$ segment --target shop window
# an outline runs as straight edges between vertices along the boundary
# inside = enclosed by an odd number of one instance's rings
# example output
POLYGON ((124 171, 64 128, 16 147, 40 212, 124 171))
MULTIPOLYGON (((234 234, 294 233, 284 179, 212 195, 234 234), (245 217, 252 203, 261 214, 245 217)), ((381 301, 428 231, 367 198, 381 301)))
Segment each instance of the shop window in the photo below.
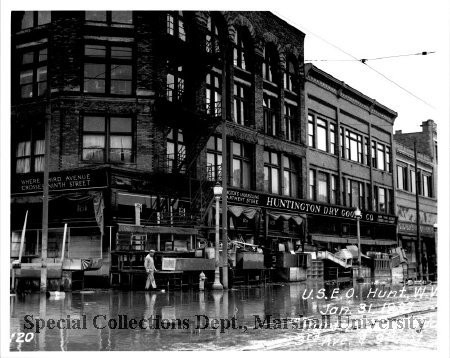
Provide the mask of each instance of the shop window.
POLYGON ((267 45, 264 47, 264 51, 263 55, 264 57, 262 65, 262 71, 263 79, 271 82, 276 83, 277 81, 277 61, 276 59, 277 55, 276 51, 273 47, 272 45, 267 45))
POLYGON ((51 12, 49 11, 25 11, 21 22, 21 30, 23 30, 43 25, 47 24, 51 22, 51 12))
POLYGON ((249 91, 249 87, 245 85, 235 81, 234 86, 234 103, 233 122, 243 125, 249 125, 249 102, 250 96, 249 91))
POLYGON ((284 108, 285 131, 285 139, 289 141, 294 141, 296 140, 295 135, 295 112, 297 108, 294 106, 290 104, 285 103, 284 108))
POLYGON ((171 129, 166 137, 167 141, 167 168, 170 173, 175 169, 180 169, 180 171, 184 171, 186 169, 185 165, 186 151, 186 147, 184 141, 184 137, 182 129, 171 129))
POLYGON ((88 116, 84 116, 83 121, 82 160, 86 161, 97 162, 129 163, 133 161, 133 122, 130 117, 88 116))
POLYGON ((264 152, 264 191, 275 194, 280 194, 280 166, 279 155, 280 154, 266 150, 264 152))
POLYGON ((329 175, 326 173, 318 171, 317 175, 318 191, 317 196, 317 200, 320 202, 328 202, 329 175))
POLYGON ((294 158, 287 156, 283 156, 283 195, 294 197, 298 197, 298 172, 296 162, 294 158))
POLYGON ((403 190, 407 190, 407 169, 406 167, 401 165, 397 165, 397 188, 403 190))
POLYGON ((172 11, 166 14, 166 26, 167 34, 171 35, 178 38, 182 41, 186 41, 186 35, 183 16, 183 12, 181 11, 172 11))
POLYGON ((315 201, 316 199, 316 174, 315 170, 310 169, 309 172, 309 199, 315 201))
POLYGON ((85 55, 84 62, 84 93, 91 93, 125 95, 129 95, 132 93, 133 71, 132 61, 133 55, 132 47, 122 46, 113 46, 104 44, 86 44, 84 50, 85 55))
POLYGON ((222 86, 222 80, 221 75, 213 71, 212 71, 206 75, 206 110, 207 114, 217 117, 221 116, 222 86))
POLYGON ((264 133, 273 136, 278 136, 279 127, 278 120, 276 112, 276 104, 277 98, 271 97, 265 94, 263 96, 263 105, 264 133))
POLYGON ((16 173, 44 172, 45 154, 45 144, 44 133, 42 129, 32 129, 19 135, 19 139, 16 145, 15 155, 16 165, 16 173))
POLYGON ((296 79, 297 78, 296 73, 296 62, 291 58, 287 61, 286 68, 284 74, 284 87, 285 89, 293 92, 297 92, 296 79))
POLYGON ((166 78, 167 79, 166 96, 167 100, 171 102, 182 102, 184 95, 184 87, 185 83, 184 76, 183 66, 172 66, 171 63, 168 63, 168 70, 166 78))
POLYGON ((252 160, 251 151, 248 145, 242 143, 234 142, 232 144, 232 166, 231 170, 232 176, 232 186, 241 188, 246 189, 250 189, 251 184, 252 166, 252 160))
POLYGON ((44 95, 47 93, 47 48, 38 48, 21 54, 21 67, 19 76, 20 92, 20 97, 24 99, 36 97, 44 95))
POLYGON ((233 58, 233 65, 243 70, 249 70, 249 64, 248 57, 250 50, 249 42, 247 33, 241 27, 235 31, 234 39, 233 58))
POLYGON ((207 148, 207 167, 208 179, 212 181, 217 181, 221 180, 222 153, 222 140, 220 137, 212 136, 208 139, 207 148))
POLYGON ((104 23, 109 25, 116 24, 133 24, 132 11, 85 11, 85 20, 87 21, 99 23, 104 23))
POLYGON ((432 197, 432 178, 431 174, 423 174, 422 177, 422 195, 426 197, 432 197))

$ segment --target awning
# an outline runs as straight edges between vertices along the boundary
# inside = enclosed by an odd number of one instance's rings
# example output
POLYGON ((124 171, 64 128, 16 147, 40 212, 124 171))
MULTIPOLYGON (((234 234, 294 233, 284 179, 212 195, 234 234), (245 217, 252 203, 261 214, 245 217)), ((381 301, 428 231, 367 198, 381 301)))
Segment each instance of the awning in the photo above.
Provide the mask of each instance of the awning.
POLYGON ((258 208, 251 207, 235 206, 228 206, 228 211, 233 215, 236 217, 241 217, 239 216, 244 215, 247 219, 252 220, 260 209, 258 208))
MULTIPOLYGON (((348 244, 357 244, 358 240, 354 237, 340 237, 328 235, 312 235, 312 240, 316 241, 325 242, 337 243, 348 244)), ((363 237, 361 239, 361 245, 367 245, 388 246, 397 245, 397 241, 391 240, 381 240, 367 239, 363 237)))
POLYGON ((163 226, 143 226, 126 224, 122 224, 118 223, 118 233, 131 233, 154 234, 166 234, 189 235, 198 235, 198 230, 194 228, 177 227, 163 226))
POLYGON ((287 221, 287 220, 291 219, 295 221, 297 225, 301 225, 305 217, 297 214, 293 214, 282 212, 277 212, 269 210, 267 210, 267 213, 269 217, 275 220, 277 220, 280 218, 281 218, 287 221))

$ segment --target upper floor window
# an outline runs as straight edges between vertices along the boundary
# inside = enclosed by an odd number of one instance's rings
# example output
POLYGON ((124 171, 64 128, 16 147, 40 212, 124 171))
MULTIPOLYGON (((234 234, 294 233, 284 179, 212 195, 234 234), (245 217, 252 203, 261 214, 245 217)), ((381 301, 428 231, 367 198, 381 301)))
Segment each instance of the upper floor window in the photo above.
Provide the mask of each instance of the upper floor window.
POLYGON ((351 179, 346 179, 346 190, 344 198, 347 206, 354 207, 358 207, 361 209, 365 209, 367 203, 366 199, 368 196, 365 189, 365 183, 351 179))
POLYGON ((317 201, 322 202, 328 202, 329 200, 329 196, 328 191, 330 186, 329 179, 329 174, 324 172, 319 171, 317 174, 317 180, 318 184, 317 189, 317 201))
POLYGON ((331 153, 332 154, 336 154, 336 124, 330 120, 324 117, 320 117, 312 114, 308 114, 308 146, 331 153))
POLYGON ((221 116, 222 100, 222 79, 221 75, 213 71, 212 71, 206 75, 206 113, 211 115, 217 117, 221 116))
POLYGON ((250 88, 242 83, 235 81, 234 84, 234 107, 233 118, 234 122, 243 125, 248 125, 249 121, 249 101, 250 93, 249 95, 250 88))
POLYGON ((407 169, 406 167, 401 165, 397 165, 397 188, 403 190, 408 190, 407 181, 407 169))
POLYGON ((183 16, 183 12, 181 11, 172 11, 168 13, 167 12, 166 18, 167 28, 167 32, 168 34, 176 37, 183 41, 186 41, 186 35, 183 16))
POLYGON ((31 28, 50 23, 51 21, 51 12, 49 11, 25 11, 21 22, 21 30, 25 30, 26 29, 31 28))
POLYGON ((45 142, 43 130, 35 129, 19 134, 19 140, 16 146, 15 156, 16 162, 16 173, 44 172, 45 152, 45 142))
POLYGON ((410 170, 410 179, 411 191, 412 193, 416 193, 416 174, 415 170, 410 170))
POLYGON ((295 123, 295 112, 297 108, 293 105, 285 102, 284 107, 285 132, 285 138, 290 141, 295 141, 295 128, 296 130, 295 123))
POLYGON ((272 45, 268 45, 264 47, 264 59, 262 65, 262 71, 263 79, 272 82, 277 82, 277 67, 276 52, 272 45))
POLYGON ((86 44, 84 50, 85 57, 84 64, 84 92, 89 93, 118 94, 116 95, 129 95, 132 93, 133 71, 132 61, 133 55, 132 48, 128 46, 104 44, 86 44))
POLYGON ((363 139, 362 135, 353 132, 345 128, 345 140, 346 138, 345 147, 345 158, 354 161, 364 164, 363 151, 363 139))
POLYGON ((372 140, 372 166, 375 168, 386 171, 391 172, 391 148, 384 144, 372 140))
POLYGON ((264 191, 275 194, 280 194, 280 166, 279 155, 278 153, 265 150, 264 153, 264 191))
POLYGON ((309 172, 309 180, 308 196, 310 200, 316 200, 316 171, 312 169, 310 169, 309 172))
POLYGON ((276 110, 276 104, 277 98, 272 97, 264 93, 263 98, 263 111, 264 129, 264 133, 274 136, 278 135, 279 128, 277 115, 276 110))
POLYGON ((330 177, 331 178, 330 185, 330 203, 332 204, 336 204, 337 202, 338 195, 338 191, 337 176, 332 174, 330 177))
POLYGON ((375 211, 376 211, 384 213, 392 213, 393 211, 393 195, 392 190, 380 187, 375 187, 375 194, 374 198, 375 202, 374 204, 375 211))
POLYGON ((432 175, 428 173, 423 173, 422 178, 422 195, 426 197, 433 197, 432 190, 432 175))
POLYGON ((133 162, 133 123, 132 118, 128 117, 100 116, 84 116, 83 122, 82 161, 128 163, 133 162))
POLYGON ((232 174, 232 186, 238 187, 246 189, 250 189, 251 184, 252 166, 252 161, 251 150, 249 146, 243 143, 233 142, 232 145, 232 154, 233 158, 230 170, 232 174))
POLYGON ((85 20, 94 22, 110 24, 132 24, 133 20, 132 11, 85 11, 85 20))
POLYGON ((287 62, 286 64, 286 68, 284 74, 284 87, 285 89, 293 92, 297 92, 297 88, 296 81, 297 80, 295 62, 294 60, 290 58, 287 62))
POLYGON ((283 156, 283 195, 295 197, 299 196, 298 195, 298 175, 297 166, 294 158, 287 156, 283 156))
POLYGON ((182 102, 184 94, 184 75, 183 66, 172 66, 171 63, 168 63, 167 82, 166 93, 166 97, 168 101, 173 102, 182 102))
POLYGON ((167 168, 170 173, 175 169, 185 170, 186 148, 184 141, 184 137, 182 129, 171 129, 167 135, 167 168))
POLYGON ((21 55, 21 66, 19 83, 20 85, 20 94, 21 98, 30 98, 44 95, 47 91, 47 48, 39 48, 26 52, 21 55))
POLYGON ((215 17, 213 17, 209 16, 207 22, 206 46, 206 50, 208 53, 215 54, 219 54, 221 53, 221 49, 218 24, 215 17))
POLYGON ((235 32, 234 38, 233 61, 233 65, 243 70, 249 70, 248 66, 248 62, 247 43, 248 43, 246 35, 242 29, 237 29, 235 32))
POLYGON ((207 148, 207 167, 208 179, 212 181, 216 181, 221 180, 222 153, 222 140, 220 137, 212 136, 208 139, 207 148))

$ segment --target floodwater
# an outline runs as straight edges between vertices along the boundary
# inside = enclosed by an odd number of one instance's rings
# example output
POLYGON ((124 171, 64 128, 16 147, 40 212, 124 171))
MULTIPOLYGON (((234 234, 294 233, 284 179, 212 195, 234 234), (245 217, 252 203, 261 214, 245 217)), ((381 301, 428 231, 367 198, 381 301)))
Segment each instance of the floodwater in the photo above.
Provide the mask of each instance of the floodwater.
POLYGON ((437 349, 437 285, 407 287, 388 285, 355 284, 351 286, 338 288, 321 284, 292 283, 287 284, 273 284, 262 287, 246 287, 224 291, 187 291, 157 292, 104 290, 66 293, 64 298, 46 297, 37 293, 28 295, 23 298, 12 296, 10 311, 11 332, 10 351, 38 351, 181 350, 424 350, 437 349))

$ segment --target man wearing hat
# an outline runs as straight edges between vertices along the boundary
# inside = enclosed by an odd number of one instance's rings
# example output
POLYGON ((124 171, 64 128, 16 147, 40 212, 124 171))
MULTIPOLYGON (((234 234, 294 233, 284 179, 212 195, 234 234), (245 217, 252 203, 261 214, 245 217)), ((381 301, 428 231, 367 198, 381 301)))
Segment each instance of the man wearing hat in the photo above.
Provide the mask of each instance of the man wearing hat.
POLYGON ((148 275, 145 287, 146 290, 148 290, 151 284, 153 289, 156 289, 156 283, 154 277, 154 273, 156 270, 153 257, 155 252, 154 250, 150 250, 147 256, 145 257, 144 266, 148 275))

